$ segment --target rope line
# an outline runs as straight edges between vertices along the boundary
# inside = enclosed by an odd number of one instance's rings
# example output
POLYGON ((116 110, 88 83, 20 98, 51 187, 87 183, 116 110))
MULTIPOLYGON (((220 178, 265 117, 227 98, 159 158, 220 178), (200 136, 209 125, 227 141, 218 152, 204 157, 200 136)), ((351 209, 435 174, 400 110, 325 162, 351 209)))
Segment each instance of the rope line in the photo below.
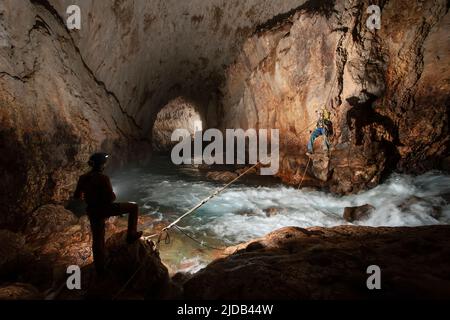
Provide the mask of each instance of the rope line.
POLYGON ((311 160, 311 158, 309 158, 305 169, 301 180, 299 184, 297 189, 300 189, 301 186, 305 177, 309 164, 311 160))
POLYGON ((140 262, 138 266, 134 272, 131 276, 126 282, 120 289, 113 297, 112 300, 116 300, 128 286, 135 277, 143 267, 145 265, 144 263, 148 258, 147 254, 144 259, 140 262))
MULTIPOLYGON (((224 248, 219 248, 207 245, 201 241, 199 241, 186 233, 179 227, 177 225, 180 221, 186 217, 194 212, 210 200, 215 197, 251 170, 256 167, 261 163, 257 162, 256 164, 246 170, 237 177, 219 189, 196 205, 159 232, 142 238, 146 243, 152 238, 158 237, 156 247, 158 247, 161 241, 165 241, 165 245, 170 243, 170 235, 168 231, 174 227, 183 234, 187 237, 196 242, 207 248, 210 248, 216 250, 224 250, 224 248)), ((135 277, 143 267, 147 257, 141 261, 135 271, 127 281, 113 297, 113 300, 117 299, 128 286, 135 277)))
POLYGON ((210 200, 218 195, 239 179, 246 174, 251 170, 258 166, 260 164, 259 162, 249 168, 224 186, 216 191, 189 210, 170 224, 166 227, 160 232, 149 236, 143 237, 144 240, 150 239, 155 237, 158 236, 158 244, 160 241, 160 237, 161 233, 168 231, 176 225, 183 219, 194 212, 205 204, 210 200))

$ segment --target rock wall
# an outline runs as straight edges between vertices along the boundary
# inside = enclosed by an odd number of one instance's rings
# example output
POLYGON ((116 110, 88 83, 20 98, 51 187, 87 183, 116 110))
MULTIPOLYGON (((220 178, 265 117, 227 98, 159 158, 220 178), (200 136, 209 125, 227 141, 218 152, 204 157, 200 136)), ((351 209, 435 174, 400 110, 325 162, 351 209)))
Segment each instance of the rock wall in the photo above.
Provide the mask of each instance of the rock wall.
POLYGON ((221 89, 223 96, 221 112, 224 116, 223 128, 280 128, 281 159, 279 175, 285 182, 298 184, 307 164, 306 145, 317 118, 316 111, 324 107, 331 111, 334 130, 329 158, 320 151, 319 142, 315 145, 319 154, 313 157, 305 182, 329 186, 332 191, 340 193, 356 192, 364 188, 375 186, 385 174, 394 169, 410 172, 420 172, 438 167, 449 151, 450 45, 448 33, 450 22, 447 1, 310 1, 289 16, 275 18, 262 26, 244 43, 242 51, 236 62, 228 68, 225 85, 221 89), (382 9, 381 30, 372 31, 366 27, 367 9, 370 4, 378 4, 382 9))
POLYGON ((62 202, 72 192, 78 175, 86 168, 85 163, 89 154, 100 149, 112 153, 116 165, 149 154, 152 127, 158 111, 171 99, 180 95, 209 105, 208 101, 216 99, 216 86, 222 81, 225 66, 232 61, 240 46, 255 26, 278 13, 287 11, 302 4, 305 0, 261 1, 216 0, 170 1, 143 1, 121 0, 107 1, 37 0, 21 1, 5 0, 0 2, 0 150, 2 154, 0 161, 0 201, 2 208, 0 227, 17 228, 25 223, 29 212, 48 202, 62 202), (65 26, 67 6, 77 3, 81 8, 81 30, 68 32, 65 26))
POLYGON ((117 99, 91 71, 83 59, 58 15, 49 8, 37 1, 22 1, 18 6, 17 1, 5 0, 0 8, 1 25, 3 26, 7 41, 0 49, 0 154, 0 202, 2 206, 0 225, 17 228, 25 223, 26 214, 38 207, 49 202, 58 202, 68 198, 73 189, 78 175, 87 167, 86 162, 90 153, 100 149, 113 152, 116 164, 134 158, 133 149, 142 142, 133 119, 129 117, 117 99))
POLYGON ((73 32, 73 36, 83 56, 97 77, 102 80, 110 91, 114 92, 120 101, 143 129, 146 135, 150 136, 154 119, 158 111, 172 99, 181 96, 207 104, 210 99, 215 99, 217 88, 224 76, 224 68, 233 61, 243 42, 251 33, 256 26, 278 14, 286 12, 304 3, 306 0, 208 0, 191 0, 187 1, 169 0, 136 1, 128 0, 100 1, 88 0, 48 0, 62 17, 67 17, 66 9, 69 5, 76 4, 80 6, 82 14, 82 27, 80 31, 73 32))

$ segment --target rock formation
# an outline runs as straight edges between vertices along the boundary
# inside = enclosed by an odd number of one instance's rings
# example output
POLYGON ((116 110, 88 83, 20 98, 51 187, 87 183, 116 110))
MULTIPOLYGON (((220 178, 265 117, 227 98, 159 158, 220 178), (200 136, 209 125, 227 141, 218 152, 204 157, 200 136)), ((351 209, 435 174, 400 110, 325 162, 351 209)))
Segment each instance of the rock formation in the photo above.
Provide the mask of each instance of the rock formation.
POLYGON ((42 294, 34 287, 32 285, 20 283, 16 283, 7 285, 0 287, 0 300, 38 300, 43 299, 42 294))
MULTIPOLYGON (((79 218, 61 206, 47 205, 35 211, 32 215, 29 223, 23 232, 17 233, 7 230, 0 230, 0 240, 2 244, 0 251, 0 283, 28 283, 43 291, 51 288, 63 282, 67 275, 66 270, 69 265, 78 265, 82 267, 92 263, 91 236, 89 222, 86 216, 79 218)), ((107 225, 106 231, 107 237, 123 229, 110 221, 107 225)))
POLYGON ((0 148, 2 155, 0 159, 0 201, 3 213, 0 217, 0 226, 15 228, 22 226, 27 214, 42 205, 51 202, 60 202, 68 198, 73 189, 78 175, 87 167, 86 162, 91 152, 101 149, 114 154, 114 162, 118 163, 133 159, 136 145, 141 145, 141 140, 136 123, 129 116, 115 96, 92 72, 85 62, 61 18, 53 11, 48 8, 45 1, 25 1, 18 5, 16 1, 2 1, 0 16, 7 35, 8 43, 0 48, 0 148))
POLYGON ((206 299, 245 300, 270 299, 355 299, 430 298, 445 299, 450 297, 450 281, 447 275, 450 267, 450 246, 447 240, 450 233, 450 226, 442 226, 411 228, 377 228, 346 226, 331 228, 311 228, 305 229, 290 227, 275 231, 262 238, 227 249, 228 256, 213 262, 184 282, 184 298, 196 300, 206 299), (381 268, 382 290, 368 290, 366 283, 369 276, 366 269, 372 265, 377 265, 381 268))
MULTIPOLYGON (((232 62, 242 43, 251 33, 255 26, 278 14, 302 4, 305 0, 261 1, 224 0, 183 2, 175 1, 83 1, 81 5, 81 30, 68 31, 65 24, 67 17, 66 8, 74 2, 67 0, 35 0, 23 1, 5 0, 0 3, 0 152, 0 202, 2 206, 0 226, 18 230, 25 225, 29 213, 46 203, 60 203, 68 198, 73 189, 77 177, 86 167, 85 162, 91 152, 101 150, 112 153, 112 160, 116 165, 150 156, 152 126, 157 114, 170 100, 181 95, 198 102, 204 110, 212 101, 216 101, 218 83, 222 82, 224 66, 232 62)), ((212 102, 205 112, 212 125, 216 119, 212 102)))
POLYGON ((369 216, 375 209, 376 208, 371 205, 367 204, 364 205, 355 207, 346 207, 344 210, 343 216, 346 221, 351 222, 362 220, 363 220, 369 217, 369 216))
MULTIPOLYGON (((280 176, 287 183, 299 183, 298 178, 305 169, 308 159, 305 155, 310 130, 314 129, 318 109, 326 107, 331 111, 334 130, 329 158, 314 159, 309 175, 326 182, 333 192, 348 193, 375 186, 389 171, 396 170, 416 173, 438 167, 448 153, 449 141, 449 88, 450 64, 448 33, 450 22, 447 2, 443 0, 422 2, 400 1, 378 1, 382 11, 381 30, 372 31, 366 27, 368 1, 309 1, 288 16, 277 17, 257 29, 251 38, 244 43, 242 51, 236 62, 227 69, 226 81, 221 90, 224 97, 222 101, 223 127, 262 128, 280 128, 281 143, 280 176)), ((316 149, 320 149, 318 141, 316 149)))

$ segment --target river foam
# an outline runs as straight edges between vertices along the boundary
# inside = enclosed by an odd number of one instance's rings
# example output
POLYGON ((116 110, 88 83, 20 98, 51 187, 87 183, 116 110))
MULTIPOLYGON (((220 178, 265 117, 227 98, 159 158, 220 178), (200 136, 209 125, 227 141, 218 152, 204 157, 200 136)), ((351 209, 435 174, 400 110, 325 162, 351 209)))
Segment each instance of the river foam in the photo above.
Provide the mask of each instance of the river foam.
MULTIPOLYGON (((444 196, 450 194, 450 176, 437 172, 430 172, 420 176, 414 176, 394 174, 385 182, 373 189, 355 195, 345 196, 338 196, 319 191, 305 189, 299 190, 281 185, 263 186, 250 186, 239 184, 232 186, 206 204, 193 215, 186 219, 180 224, 185 230, 203 237, 219 239, 228 245, 262 236, 276 229, 287 226, 297 226, 302 227, 321 226, 328 227, 349 224, 342 218, 344 207, 372 204, 376 209, 368 219, 354 224, 369 226, 414 226, 450 223, 450 207, 444 196), (432 217, 431 212, 439 217, 432 217)), ((171 221, 192 207, 219 188, 220 184, 205 181, 197 171, 185 169, 179 172, 164 169, 156 170, 135 169, 116 176, 113 180, 114 186, 120 197, 126 196, 130 200, 138 202, 144 211, 159 219, 171 221)))

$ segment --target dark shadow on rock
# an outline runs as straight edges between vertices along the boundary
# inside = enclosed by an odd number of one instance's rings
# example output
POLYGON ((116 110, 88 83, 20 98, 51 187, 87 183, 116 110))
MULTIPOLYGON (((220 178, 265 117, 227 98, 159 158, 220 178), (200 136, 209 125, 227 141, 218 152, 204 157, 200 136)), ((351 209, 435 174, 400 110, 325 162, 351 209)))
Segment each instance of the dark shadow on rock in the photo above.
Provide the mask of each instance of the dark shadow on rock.
POLYGON ((411 228, 378 228, 346 226, 331 228, 310 228, 309 231, 322 231, 308 235, 293 228, 285 228, 275 231, 261 239, 257 240, 255 249, 250 252, 236 251, 229 256, 215 261, 194 275, 184 283, 184 295, 187 300, 216 299, 247 300, 262 299, 288 300, 309 299, 431 299, 450 299, 450 281, 446 272, 450 267, 450 244, 447 240, 450 235, 450 226, 434 226, 411 228), (366 283, 368 277, 367 268, 371 265, 378 265, 382 271, 382 282, 383 290, 368 290, 366 283), (293 234, 286 239, 286 233, 293 234))

